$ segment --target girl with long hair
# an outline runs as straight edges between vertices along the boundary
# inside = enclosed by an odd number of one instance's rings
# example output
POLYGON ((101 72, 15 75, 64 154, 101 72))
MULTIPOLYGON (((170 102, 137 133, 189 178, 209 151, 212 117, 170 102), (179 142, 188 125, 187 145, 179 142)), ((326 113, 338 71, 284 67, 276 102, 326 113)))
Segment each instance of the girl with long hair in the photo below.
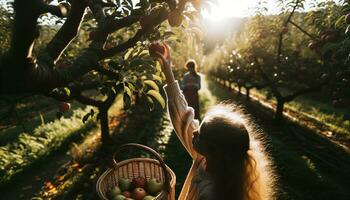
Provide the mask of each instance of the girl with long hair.
POLYGON ((201 78, 199 74, 197 72, 197 65, 195 61, 196 60, 191 59, 186 62, 185 67, 188 71, 184 76, 182 80, 182 85, 183 93, 188 104, 188 106, 193 108, 195 113, 195 119, 200 119, 199 103, 199 99, 198 90, 200 90, 201 86, 201 78))
POLYGON ((194 119, 194 112, 193 108, 189 107, 183 95, 180 90, 178 83, 175 79, 170 66, 170 51, 165 43, 164 46, 168 52, 167 58, 158 52, 157 54, 162 62, 162 69, 166 78, 166 85, 164 86, 167 96, 168 110, 176 133, 185 148, 193 159, 193 163, 185 181, 178 200, 266 200, 273 199, 274 183, 274 179, 269 160, 264 151, 259 141, 257 132, 242 113, 232 105, 226 104, 215 106, 209 111, 208 110, 200 125, 198 120, 194 119))

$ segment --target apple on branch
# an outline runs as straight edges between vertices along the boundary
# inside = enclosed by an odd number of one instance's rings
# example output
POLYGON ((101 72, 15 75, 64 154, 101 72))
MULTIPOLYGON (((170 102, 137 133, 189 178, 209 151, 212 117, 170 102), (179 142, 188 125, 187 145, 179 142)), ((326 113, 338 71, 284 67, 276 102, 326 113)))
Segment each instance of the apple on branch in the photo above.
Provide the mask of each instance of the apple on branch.
POLYGON ((63 113, 66 112, 68 112, 71 108, 71 104, 66 102, 60 102, 59 107, 59 111, 63 113))

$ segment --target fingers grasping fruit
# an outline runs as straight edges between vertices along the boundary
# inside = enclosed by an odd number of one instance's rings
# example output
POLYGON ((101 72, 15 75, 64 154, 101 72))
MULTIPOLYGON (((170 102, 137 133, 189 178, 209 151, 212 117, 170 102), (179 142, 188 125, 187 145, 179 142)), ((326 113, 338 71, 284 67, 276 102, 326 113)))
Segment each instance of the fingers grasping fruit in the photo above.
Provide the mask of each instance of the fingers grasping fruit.
POLYGON ((166 51, 166 50, 162 43, 158 42, 154 42, 156 43, 151 43, 149 46, 149 52, 152 57, 157 57, 157 53, 156 55, 157 52, 163 55, 163 57, 165 53, 166 51))
POLYGON ((149 46, 149 50, 150 56, 154 57, 158 57, 157 53, 161 54, 164 58, 169 59, 169 52, 168 47, 164 46, 166 45, 165 43, 155 42, 156 43, 151 43, 149 46))

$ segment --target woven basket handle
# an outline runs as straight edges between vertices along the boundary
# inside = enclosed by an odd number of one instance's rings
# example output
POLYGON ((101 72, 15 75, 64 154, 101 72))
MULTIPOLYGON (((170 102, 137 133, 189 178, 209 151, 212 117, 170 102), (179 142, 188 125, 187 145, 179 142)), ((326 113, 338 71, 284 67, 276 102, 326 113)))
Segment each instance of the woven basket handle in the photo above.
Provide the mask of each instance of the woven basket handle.
POLYGON ((128 148, 137 148, 142 150, 150 154, 156 158, 156 160, 158 160, 161 166, 164 176, 165 180, 165 184, 163 187, 165 191, 169 193, 171 188, 169 175, 167 169, 166 165, 165 163, 161 157, 156 151, 151 148, 147 146, 135 143, 126 143, 128 144, 121 145, 115 153, 114 152, 113 159, 113 164, 115 168, 117 166, 117 162, 116 159, 118 152, 119 154, 121 150, 128 148))

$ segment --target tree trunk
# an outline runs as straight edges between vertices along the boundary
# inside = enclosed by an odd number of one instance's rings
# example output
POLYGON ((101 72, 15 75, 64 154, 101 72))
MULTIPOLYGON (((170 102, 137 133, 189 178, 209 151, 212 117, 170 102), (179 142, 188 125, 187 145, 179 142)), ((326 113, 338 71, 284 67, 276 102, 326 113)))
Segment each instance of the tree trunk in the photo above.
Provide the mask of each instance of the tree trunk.
POLYGON ((285 101, 281 99, 277 99, 277 105, 275 114, 275 118, 277 121, 281 121, 283 118, 283 113, 285 101))
POLYGON ((239 85, 238 88, 238 93, 241 94, 241 90, 242 86, 239 85))
POLYGON ((100 123, 101 129, 101 138, 103 146, 107 145, 107 144, 111 143, 111 138, 109 132, 109 124, 108 113, 108 109, 103 108, 99 108, 100 123))
POLYGON ((250 101, 250 89, 252 88, 246 88, 246 100, 249 101, 250 101))

